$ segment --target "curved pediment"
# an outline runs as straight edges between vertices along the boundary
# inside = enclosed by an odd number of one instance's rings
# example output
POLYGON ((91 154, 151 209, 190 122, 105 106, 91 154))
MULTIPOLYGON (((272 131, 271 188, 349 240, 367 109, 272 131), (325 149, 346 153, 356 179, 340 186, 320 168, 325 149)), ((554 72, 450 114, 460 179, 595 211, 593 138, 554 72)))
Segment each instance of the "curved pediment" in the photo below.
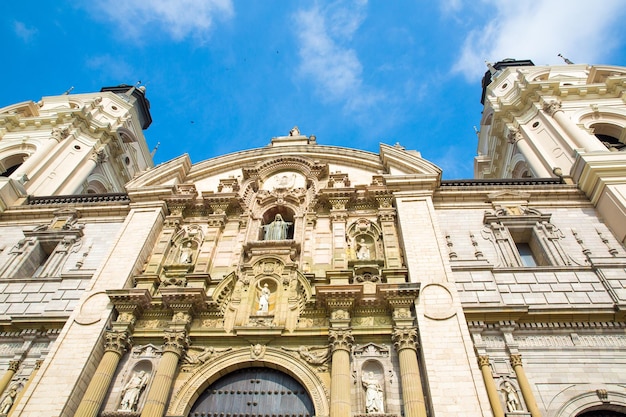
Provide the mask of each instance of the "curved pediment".
POLYGON ((385 184, 395 190, 412 189, 434 189, 441 179, 441 169, 425 159, 416 151, 408 151, 399 146, 380 144, 380 154, 348 148, 309 144, 301 145, 260 148, 242 151, 214 158, 192 165, 187 154, 159 165, 130 181, 127 186, 128 192, 135 201, 142 195, 171 193, 175 186, 181 184, 194 184, 198 194, 230 191, 244 194, 264 188, 280 189, 282 176, 286 183, 295 178, 296 185, 287 188, 308 188, 311 184, 314 190, 329 188, 353 188, 385 184))

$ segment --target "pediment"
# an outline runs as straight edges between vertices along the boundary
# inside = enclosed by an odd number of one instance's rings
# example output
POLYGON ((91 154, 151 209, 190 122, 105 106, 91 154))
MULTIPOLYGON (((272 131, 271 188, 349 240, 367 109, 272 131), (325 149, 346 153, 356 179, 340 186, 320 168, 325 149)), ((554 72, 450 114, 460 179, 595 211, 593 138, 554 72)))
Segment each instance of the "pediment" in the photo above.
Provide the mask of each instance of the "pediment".
POLYGON ((144 172, 126 184, 126 189, 132 202, 134 202, 159 198, 164 198, 175 193, 177 185, 185 182, 185 179, 191 167, 191 161, 186 153, 181 156, 159 165, 144 172))

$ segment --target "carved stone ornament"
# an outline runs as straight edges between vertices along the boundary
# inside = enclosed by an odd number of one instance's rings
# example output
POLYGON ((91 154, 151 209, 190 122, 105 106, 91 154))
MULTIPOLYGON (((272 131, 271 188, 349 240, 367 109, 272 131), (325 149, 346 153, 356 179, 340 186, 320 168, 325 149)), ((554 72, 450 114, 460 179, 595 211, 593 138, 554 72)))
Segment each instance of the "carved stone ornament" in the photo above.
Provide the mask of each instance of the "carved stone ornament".
POLYGON ((299 357, 310 365, 315 367, 319 367, 318 371, 321 372, 327 370, 327 363, 330 358, 330 350, 328 346, 314 347, 309 347, 302 345, 301 347, 295 348, 282 347, 283 350, 296 353, 299 357))
POLYGON ((145 357, 146 358, 154 358, 162 354, 162 349, 152 344, 145 345, 139 345, 134 347, 132 351, 132 357, 135 358, 145 357))
POLYGON ((189 344, 189 339, 185 331, 178 331, 166 330, 164 336, 164 341, 163 352, 172 352, 180 356, 181 356, 186 349, 189 344))
POLYGON ((251 358, 255 360, 260 359, 265 355, 266 347, 265 345, 257 344, 251 346, 250 352, 251 358))
POLYGON ((111 351, 117 353, 121 355, 128 349, 131 342, 131 338, 126 331, 107 331, 105 335, 105 351, 111 351))
POLYGON ((355 347, 353 353, 355 357, 389 357, 390 355, 389 347, 385 345, 381 345, 373 343, 369 343, 364 345, 359 345, 355 347))
POLYGON ((557 111, 561 110, 562 105, 559 101, 555 100, 551 100, 550 102, 546 102, 543 106, 543 110, 549 114, 550 116, 554 116, 554 115, 557 111))
POLYGON ((514 367, 518 366, 522 366, 522 359, 521 354, 511 354, 510 356, 511 366, 514 367))
POLYGON ((331 346, 332 351, 341 350, 346 350, 349 352, 351 351, 354 340, 351 329, 329 329, 329 342, 331 346))
POLYGON ((413 326, 408 327, 398 327, 394 328, 392 336, 395 348, 398 352, 404 349, 410 349, 415 350, 417 349, 418 337, 417 328, 413 326))
POLYGON ((8 371, 9 370, 15 372, 19 369, 20 361, 18 360, 11 360, 9 363, 8 371))
POLYGON ((182 360, 182 363, 188 365, 198 365, 202 364, 206 362, 212 358, 217 354, 225 352, 232 350, 232 347, 222 348, 215 348, 211 346, 207 347, 201 347, 191 346, 185 354, 182 360))
POLYGON ((478 361, 479 367, 490 366, 490 362, 489 357, 488 355, 482 355, 478 356, 478 361))

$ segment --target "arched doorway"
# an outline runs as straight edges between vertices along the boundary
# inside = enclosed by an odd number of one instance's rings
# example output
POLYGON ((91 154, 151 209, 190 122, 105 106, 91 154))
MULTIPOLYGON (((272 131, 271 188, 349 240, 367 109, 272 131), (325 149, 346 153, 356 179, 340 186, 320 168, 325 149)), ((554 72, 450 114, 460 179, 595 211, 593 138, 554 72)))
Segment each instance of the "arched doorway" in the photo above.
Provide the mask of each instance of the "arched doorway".
POLYGON ((238 369, 219 379, 212 384, 200 395, 188 414, 189 417, 216 417, 221 416, 240 417, 259 417, 269 415, 284 417, 310 417, 314 415, 314 408, 313 403, 304 387, 292 377, 280 371, 274 369, 257 367, 238 369))

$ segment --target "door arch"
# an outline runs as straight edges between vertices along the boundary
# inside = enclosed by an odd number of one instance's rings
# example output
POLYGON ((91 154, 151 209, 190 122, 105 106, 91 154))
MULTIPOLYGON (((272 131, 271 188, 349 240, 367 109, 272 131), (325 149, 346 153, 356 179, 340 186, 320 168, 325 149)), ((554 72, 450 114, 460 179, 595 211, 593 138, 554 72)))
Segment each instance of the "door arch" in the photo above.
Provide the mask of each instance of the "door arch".
POLYGON ((278 370, 262 367, 251 367, 236 370, 222 377, 209 386, 198 398, 189 412, 189 416, 198 416, 215 417, 228 415, 234 417, 244 416, 255 417, 270 415, 285 417, 310 417, 314 415, 314 408, 313 403, 306 390, 301 384, 292 377, 278 370))
POLYGON ((208 361, 194 370, 186 381, 173 393, 172 400, 168 408, 168 415, 185 416, 195 416, 189 413, 191 408, 208 387, 223 377, 237 370, 255 367, 274 369, 291 376, 303 387, 312 401, 315 413, 311 415, 328 416, 330 412, 330 392, 317 372, 310 366, 295 356, 286 354, 284 349, 263 346, 260 353, 254 347, 240 348, 227 352, 214 359, 208 361))

